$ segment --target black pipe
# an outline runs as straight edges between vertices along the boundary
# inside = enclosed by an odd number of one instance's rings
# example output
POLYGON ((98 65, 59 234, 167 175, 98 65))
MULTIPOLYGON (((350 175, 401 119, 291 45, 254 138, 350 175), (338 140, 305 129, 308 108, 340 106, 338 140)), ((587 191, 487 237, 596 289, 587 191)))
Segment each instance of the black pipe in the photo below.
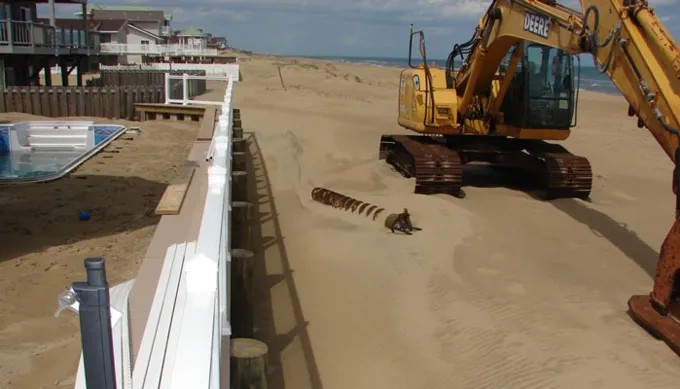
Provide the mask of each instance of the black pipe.
POLYGON ((103 258, 89 258, 84 261, 87 274, 87 282, 74 282, 72 286, 79 302, 79 312, 82 348, 86 385, 90 389, 116 389, 112 331, 110 311, 109 291, 103 258))

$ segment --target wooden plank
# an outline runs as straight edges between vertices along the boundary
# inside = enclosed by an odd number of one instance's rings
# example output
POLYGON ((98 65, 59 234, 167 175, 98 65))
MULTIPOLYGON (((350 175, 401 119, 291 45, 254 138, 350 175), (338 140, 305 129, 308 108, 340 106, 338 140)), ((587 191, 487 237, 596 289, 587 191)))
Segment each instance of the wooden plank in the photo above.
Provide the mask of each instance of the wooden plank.
POLYGON ((177 175, 171 184, 168 185, 158 205, 155 210, 155 215, 175 215, 179 214, 185 197, 193 176, 196 167, 192 165, 185 165, 180 168, 177 175))
POLYGON ((206 107, 202 118, 200 127, 199 132, 197 138, 198 141, 208 141, 212 139, 215 126, 216 115, 217 109, 214 107, 206 107))
POLYGON ((160 104, 146 103, 135 103, 135 107, 138 109, 141 108, 145 108, 148 112, 161 113, 173 114, 196 115, 202 115, 206 106, 189 106, 170 104, 158 103, 160 104))

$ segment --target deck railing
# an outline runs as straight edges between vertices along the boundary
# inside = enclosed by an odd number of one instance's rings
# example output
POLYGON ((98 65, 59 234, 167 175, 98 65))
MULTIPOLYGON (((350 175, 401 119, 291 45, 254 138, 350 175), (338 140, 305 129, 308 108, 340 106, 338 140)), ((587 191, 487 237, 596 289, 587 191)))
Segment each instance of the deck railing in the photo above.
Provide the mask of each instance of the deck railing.
POLYGON ((101 50, 102 54, 128 55, 133 54, 151 56, 216 56, 219 51, 215 48, 210 48, 198 46, 175 44, 134 44, 112 43, 101 43, 101 50))
POLYGON ((22 21, 8 20, 0 20, 0 45, 37 47, 93 49, 98 51, 100 44, 100 33, 93 31, 89 31, 86 35, 86 30, 81 29, 56 28, 49 25, 39 23, 22 21))
POLYGON ((109 65, 100 65, 100 70, 152 70, 175 71, 202 70, 206 71, 206 76, 226 77, 232 77, 235 83, 239 81, 239 72, 240 68, 238 63, 215 63, 211 64, 207 63, 150 63, 148 64, 120 65, 107 66, 109 65))

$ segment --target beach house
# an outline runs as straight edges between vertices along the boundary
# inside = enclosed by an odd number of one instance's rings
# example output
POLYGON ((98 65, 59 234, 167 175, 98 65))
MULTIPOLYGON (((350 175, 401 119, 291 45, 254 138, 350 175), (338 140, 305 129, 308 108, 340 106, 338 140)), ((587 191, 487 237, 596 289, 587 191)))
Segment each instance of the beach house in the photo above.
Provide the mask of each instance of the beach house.
POLYGON ((57 65, 61 67, 63 83, 68 84, 68 75, 77 68, 78 84, 82 84, 82 75, 88 68, 100 49, 99 33, 89 29, 87 20, 81 17, 68 26, 57 26, 55 15, 55 4, 72 4, 81 5, 84 10, 87 6, 87 0, 50 0, 16 1, 0 0, 0 74, 2 86, 38 85, 41 71, 45 72, 45 84, 51 85, 51 67, 57 65), (49 4, 50 18, 38 20, 37 15, 37 4, 49 4))
MULTIPOLYGON (((172 14, 149 7, 129 5, 107 5, 101 6, 92 4, 87 6, 87 19, 94 23, 94 29, 101 34, 102 50, 103 54, 111 54, 102 59, 102 64, 135 64, 143 62, 143 58, 147 53, 152 54, 161 49, 153 46, 165 45, 172 34, 170 23, 172 19, 172 14)), ((77 12, 76 17, 82 16, 82 12, 77 12)))

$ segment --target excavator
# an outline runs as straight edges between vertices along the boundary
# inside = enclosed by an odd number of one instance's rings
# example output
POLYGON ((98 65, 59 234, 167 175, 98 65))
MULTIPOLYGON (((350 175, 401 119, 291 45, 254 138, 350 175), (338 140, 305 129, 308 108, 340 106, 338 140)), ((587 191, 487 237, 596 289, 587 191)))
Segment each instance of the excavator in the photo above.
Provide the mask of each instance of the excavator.
POLYGON ((411 30, 409 49, 409 68, 401 71, 398 102, 398 124, 416 134, 398 134, 381 136, 379 157, 406 177, 415 179, 415 192, 424 194, 447 193, 463 199, 468 165, 483 164, 533 182, 540 190, 542 199, 573 198, 588 199, 592 188, 592 170, 587 158, 572 154, 557 142, 567 139, 576 123, 580 70, 580 54, 591 53, 598 72, 608 76, 629 104, 628 115, 637 117, 637 126, 648 130, 674 164, 672 190, 676 196, 675 221, 661 247, 652 293, 633 296, 628 301, 629 313, 638 324, 680 354, 680 182, 680 130, 680 48, 645 0, 579 0, 583 11, 577 11, 551 0, 493 0, 481 19, 469 41, 454 45, 445 67, 428 66, 423 32, 411 30), (412 64, 413 36, 419 36, 418 45, 422 61, 417 67, 412 64))

